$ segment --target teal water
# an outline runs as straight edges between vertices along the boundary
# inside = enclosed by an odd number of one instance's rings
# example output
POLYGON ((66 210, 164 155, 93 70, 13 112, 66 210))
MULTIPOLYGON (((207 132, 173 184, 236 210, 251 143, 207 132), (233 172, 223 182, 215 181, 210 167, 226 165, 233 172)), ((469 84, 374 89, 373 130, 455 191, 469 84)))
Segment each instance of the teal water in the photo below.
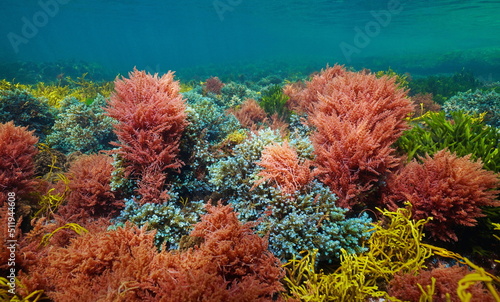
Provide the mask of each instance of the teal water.
POLYGON ((415 1, 393 0, 318 0, 314 1, 212 0, 149 1, 129 0, 47 0, 33 1, 3 0, 0 15, 0 63, 24 61, 36 62, 81 61, 100 65, 114 73, 125 73, 134 67, 154 72, 176 70, 180 73, 209 73, 213 75, 236 70, 241 73, 251 73, 257 70, 271 72, 281 69, 309 72, 337 62, 358 68, 386 69, 390 66, 397 71, 418 74, 452 73, 465 68, 484 78, 500 79, 500 1, 458 0, 415 1))

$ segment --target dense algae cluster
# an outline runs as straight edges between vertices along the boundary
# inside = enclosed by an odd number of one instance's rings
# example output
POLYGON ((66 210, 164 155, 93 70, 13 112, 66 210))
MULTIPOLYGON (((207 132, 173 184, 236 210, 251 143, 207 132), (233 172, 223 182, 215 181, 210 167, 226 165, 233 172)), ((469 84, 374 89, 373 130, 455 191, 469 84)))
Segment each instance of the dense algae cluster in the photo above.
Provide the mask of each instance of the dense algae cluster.
MULTIPOLYGON (((19 159, 17 166, 4 159, 0 164, 0 181, 6 190, 22 196, 18 221, 33 219, 31 227, 26 223, 16 225, 20 252, 27 256, 19 261, 21 287, 15 297, 45 297, 53 301, 68 301, 75 291, 92 296, 84 299, 110 301, 118 299, 159 301, 172 294, 168 301, 308 301, 361 301, 378 297, 391 300, 472 294, 486 301, 498 296, 496 287, 500 282, 492 262, 499 257, 494 233, 500 228, 498 192, 499 134, 496 113, 498 94, 493 91, 458 92, 443 103, 443 112, 423 112, 421 117, 412 118, 413 107, 427 108, 408 95, 408 80, 392 72, 351 71, 337 65, 294 84, 274 77, 246 83, 226 82, 214 76, 199 84, 177 82, 171 73, 159 76, 136 70, 116 81, 113 94, 108 83, 94 83, 81 78, 66 85, 20 85, 3 81, 0 96, 0 156, 19 159), (36 138, 48 172, 35 178, 35 148, 36 138), (416 294, 400 290, 400 285, 416 278, 428 288, 416 294), (488 242, 470 241, 475 250, 466 248, 468 229, 480 231, 482 238, 493 238, 488 242), (475 284, 468 289, 456 288, 464 279, 475 284), (96 277, 109 291, 90 282, 96 277), (42 281, 41 276, 51 273, 50 281, 42 281), (493 260, 477 264, 486 255, 493 260), (409 176, 420 170, 418 180, 409 176)), ((11 299, 4 279, 0 278, 0 298, 11 299)), ((11 256, 2 251, 0 259, 11 256)))

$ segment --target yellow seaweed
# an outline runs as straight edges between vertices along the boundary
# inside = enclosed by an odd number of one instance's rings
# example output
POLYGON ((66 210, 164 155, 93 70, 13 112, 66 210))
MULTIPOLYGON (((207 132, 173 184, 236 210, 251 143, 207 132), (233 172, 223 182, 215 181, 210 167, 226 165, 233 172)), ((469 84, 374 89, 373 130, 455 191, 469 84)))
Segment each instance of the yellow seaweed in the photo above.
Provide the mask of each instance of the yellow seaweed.
POLYGON ((43 82, 39 82, 35 87, 30 87, 29 92, 35 97, 43 98, 47 99, 48 104, 52 107, 59 108, 62 100, 67 97, 71 95, 71 91, 69 86, 48 85, 43 82))
POLYGON ((0 91, 3 90, 13 90, 17 89, 22 90, 28 90, 29 88, 29 86, 17 83, 13 83, 8 81, 4 79, 0 80, 0 91))
MULTIPOLYGON (((37 290, 32 292, 27 296, 23 298, 20 298, 19 296, 8 293, 10 288, 8 279, 4 278, 5 277, 0 277, 0 301, 19 302, 35 302, 40 301, 42 300, 43 290, 37 290)), ((21 286, 23 286, 17 280, 16 278, 16 285, 21 286)))
POLYGON ((77 233, 79 235, 83 234, 88 232, 88 230, 76 223, 66 223, 66 224, 43 236, 40 243, 40 246, 44 246, 48 245, 49 242, 53 235, 57 232, 63 229, 71 229, 77 233))
POLYGON ((386 292, 379 289, 378 284, 382 281, 389 281, 396 272, 415 272, 424 267, 425 260, 432 256, 432 249, 420 243, 423 236, 423 227, 428 220, 412 221, 411 216, 411 209, 409 203, 407 208, 402 208, 394 212, 378 209, 388 220, 386 224, 373 224, 373 233, 367 243, 369 250, 359 255, 349 254, 342 249, 341 265, 334 273, 330 274, 315 271, 315 251, 305 254, 301 260, 293 259, 284 265, 287 272, 284 282, 289 290, 289 298, 299 299, 303 301, 363 301, 370 297, 385 297, 394 301, 399 300, 389 297, 386 292))
POLYGON ((69 192, 69 179, 62 173, 54 173, 54 170, 60 170, 61 168, 55 165, 57 161, 57 156, 51 152, 51 149, 45 144, 39 144, 39 148, 40 152, 48 152, 51 156, 51 163, 48 167, 50 168, 49 172, 42 178, 50 182, 57 182, 62 181, 65 186, 64 192, 57 193, 55 188, 49 189, 46 194, 40 195, 38 205, 39 203, 40 208, 34 213, 32 218, 40 217, 41 214, 48 215, 54 213, 59 206, 63 203, 66 197, 69 192))
MULTIPOLYGON (((475 270, 460 280, 458 286, 457 293, 462 301, 471 301, 471 295, 467 290, 471 285, 482 281, 496 301, 500 302, 500 296, 495 288, 495 284, 500 286, 500 278, 489 273, 466 258, 445 249, 422 243, 424 225, 429 219, 415 221, 411 219, 411 205, 407 202, 407 207, 399 209, 395 212, 377 209, 386 217, 386 224, 373 224, 373 233, 367 243, 369 250, 359 255, 349 253, 342 249, 341 264, 336 271, 330 274, 326 274, 322 271, 317 271, 315 267, 315 258, 317 251, 303 252, 302 259, 293 259, 284 265, 287 274, 283 281, 288 290, 284 296, 285 300, 316 301, 365 301, 369 298, 382 297, 388 301, 401 302, 398 298, 389 296, 388 293, 379 288, 380 284, 389 282, 397 272, 417 274, 420 269, 424 269, 426 260, 433 256, 452 258, 475 270)), ((433 301, 436 280, 434 278, 431 285, 424 288, 418 285, 422 293, 420 298, 420 302, 429 302, 433 301)), ((452 301, 448 294, 447 301, 452 301)))

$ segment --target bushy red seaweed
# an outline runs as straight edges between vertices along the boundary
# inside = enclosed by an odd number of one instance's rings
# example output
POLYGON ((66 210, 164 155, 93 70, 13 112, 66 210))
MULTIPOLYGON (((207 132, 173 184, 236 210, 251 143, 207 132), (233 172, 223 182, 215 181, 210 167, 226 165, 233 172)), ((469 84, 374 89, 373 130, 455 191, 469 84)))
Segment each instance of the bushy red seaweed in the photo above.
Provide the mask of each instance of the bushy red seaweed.
POLYGON ((120 148, 117 153, 126 163, 127 172, 132 178, 145 179, 144 185, 139 182, 137 193, 141 196, 140 203, 164 201, 167 195, 164 189, 164 174, 169 170, 179 169, 183 164, 178 158, 180 139, 186 125, 187 125, 184 100, 179 92, 180 87, 178 82, 174 80, 173 72, 169 72, 160 77, 156 74, 152 75, 136 69, 129 73, 129 78, 115 79, 115 90, 106 109, 108 115, 119 122, 113 127, 120 143, 113 143, 120 148), (158 180, 153 182, 152 178, 158 180))
MULTIPOLYGON (((424 291, 432 284, 431 278, 436 279, 434 293, 432 297, 432 301, 439 302, 459 302, 463 301, 457 295, 458 282, 469 273, 475 273, 464 266, 456 265, 448 267, 442 264, 440 266, 429 270, 420 270, 419 274, 407 273, 397 273, 389 283, 388 290, 389 295, 406 301, 413 302, 421 301, 422 292, 418 286, 419 283, 424 291), (449 294, 450 300, 445 297, 449 294)), ((495 301, 494 297, 487 291, 482 283, 475 283, 466 290, 474 297, 472 301, 491 302, 495 301)))
POLYGON ((96 154, 92 155, 83 155, 73 161, 67 174, 69 191, 66 203, 59 208, 58 213, 61 217, 70 222, 84 224, 89 218, 110 217, 117 215, 123 206, 123 200, 120 200, 117 192, 112 191, 110 184, 114 168, 112 165, 113 158, 104 154, 96 154))
POLYGON ((326 68, 319 73, 314 75, 311 80, 306 83, 305 86, 300 82, 286 85, 283 90, 285 94, 290 97, 287 103, 288 107, 301 112, 312 113, 315 111, 315 107, 319 100, 318 96, 324 94, 325 90, 331 81, 335 78, 343 75, 347 72, 342 65, 334 65, 336 66, 326 68))
POLYGON ((313 108, 309 110, 309 121, 316 129, 311 138, 315 151, 316 157, 315 162, 320 180, 326 184, 339 198, 338 204, 342 207, 350 208, 363 201, 363 195, 374 188, 375 184, 383 178, 385 174, 398 165, 400 160, 395 154, 392 145, 408 126, 405 117, 414 109, 406 95, 407 91, 399 88, 395 78, 386 76, 378 78, 373 74, 365 72, 348 72, 337 66, 325 69, 321 74, 314 77, 303 93, 305 98, 312 104, 313 108))
POLYGON ((457 226, 475 226, 478 218, 483 216, 481 207, 488 206, 499 207, 500 203, 496 198, 499 192, 497 189, 500 183, 498 176, 493 172, 484 169, 480 161, 476 162, 470 161, 470 155, 463 157, 458 157, 446 150, 441 150, 432 157, 426 156, 421 164, 414 160, 409 163, 399 171, 390 176, 387 181, 387 187, 388 193, 384 194, 383 203, 392 210, 402 206, 404 201, 408 201, 412 204, 413 218, 417 220, 432 217, 433 219, 426 224, 426 229, 433 238, 445 241, 457 241, 458 239, 454 230, 457 226))
POLYGON ((47 248, 35 265, 26 267, 30 274, 21 276, 21 282, 26 286, 25 293, 38 289, 43 289, 47 296, 55 301, 176 301, 279 301, 278 293, 284 289, 279 280, 285 275, 279 260, 267 250, 267 241, 252 232, 252 224, 241 224, 230 206, 219 206, 207 205, 207 213, 192 231, 191 236, 201 237, 203 241, 199 245, 182 252, 158 251, 154 244, 154 233, 130 225, 110 231, 100 230, 75 237, 67 246, 52 246, 47 248))
POLYGON ((258 123, 262 123, 267 117, 266 112, 260 106, 256 100, 252 99, 246 99, 241 105, 238 109, 231 109, 229 112, 233 114, 238 120, 243 127, 251 129, 257 127, 258 123))
POLYGON ((255 182, 255 186, 267 181, 269 182, 274 186, 278 188, 285 194, 293 194, 300 190, 309 182, 313 179, 310 167, 311 166, 311 162, 307 160, 301 162, 295 149, 289 145, 290 144, 286 141, 282 144, 274 144, 266 146, 262 153, 261 160, 257 164, 265 169, 261 171, 257 174, 262 178, 255 182))
POLYGON ((203 90, 206 93, 211 92, 209 93, 220 94, 222 89, 225 85, 218 77, 211 77, 207 79, 204 85, 203 90))
POLYGON ((12 121, 4 124, 0 124, 0 207, 7 201, 7 195, 9 192, 15 194, 18 198, 32 191, 36 184, 34 178, 35 166, 34 157, 38 152, 38 148, 34 145, 38 142, 38 138, 33 135, 33 131, 28 131, 27 127, 16 127, 12 121))

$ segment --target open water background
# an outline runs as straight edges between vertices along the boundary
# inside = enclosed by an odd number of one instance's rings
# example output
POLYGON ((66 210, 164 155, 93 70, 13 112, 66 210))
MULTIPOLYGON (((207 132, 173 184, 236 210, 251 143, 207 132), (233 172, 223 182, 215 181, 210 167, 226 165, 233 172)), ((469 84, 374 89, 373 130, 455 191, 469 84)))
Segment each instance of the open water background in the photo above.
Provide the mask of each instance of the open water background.
POLYGON ((24 61, 39 62, 82 61, 100 65, 114 73, 125 73, 134 67, 160 73, 175 69, 180 73, 208 72, 215 76, 233 69, 243 73, 261 70, 267 73, 283 69, 307 72, 337 63, 346 64, 358 68, 387 69, 389 66, 399 72, 422 74, 452 73, 465 68, 484 78, 497 79, 500 75, 500 1, 486 0, 437 0, 433 1, 375 0, 186 0, 44 0, 38 1, 16 0, 2 0, 0 15, 0 63, 24 61))

